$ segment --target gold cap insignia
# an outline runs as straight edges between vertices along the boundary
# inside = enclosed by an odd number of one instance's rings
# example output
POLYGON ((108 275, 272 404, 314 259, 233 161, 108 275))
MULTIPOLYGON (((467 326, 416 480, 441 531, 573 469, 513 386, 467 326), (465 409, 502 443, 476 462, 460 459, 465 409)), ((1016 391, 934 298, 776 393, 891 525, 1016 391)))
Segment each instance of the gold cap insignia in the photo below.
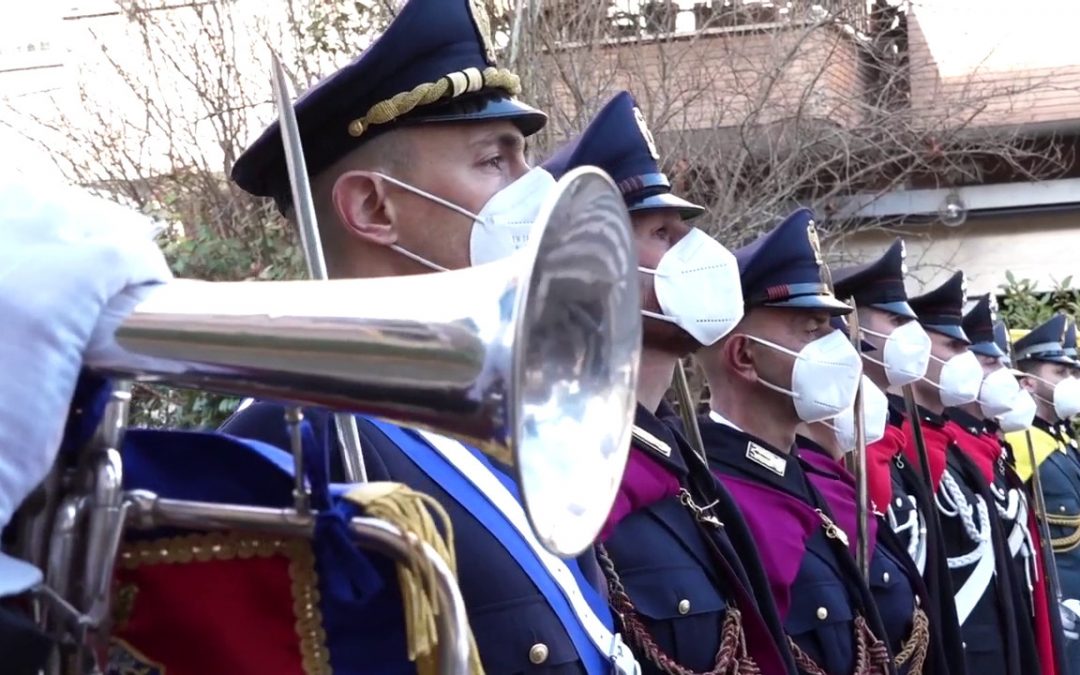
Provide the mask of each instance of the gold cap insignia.
POLYGON ((645 141, 651 156, 654 160, 659 160, 660 156, 657 149, 654 138, 639 107, 634 107, 634 116, 642 136, 645 141))
POLYGON ((494 66, 496 63, 495 53, 492 36, 490 16, 487 9, 482 0, 468 0, 467 6, 472 19, 477 31, 484 53, 488 65, 494 66))

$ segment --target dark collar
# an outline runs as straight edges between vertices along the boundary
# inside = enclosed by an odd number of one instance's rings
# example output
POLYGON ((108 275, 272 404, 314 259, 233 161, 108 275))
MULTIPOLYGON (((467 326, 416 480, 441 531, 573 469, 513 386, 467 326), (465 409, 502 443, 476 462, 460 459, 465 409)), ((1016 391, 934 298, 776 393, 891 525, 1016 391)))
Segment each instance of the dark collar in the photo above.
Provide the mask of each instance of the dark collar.
POLYGON ((891 393, 887 393, 887 397, 889 410, 889 417, 888 422, 893 425, 901 428, 906 417, 906 405, 903 397, 891 393))
POLYGON ((947 420, 944 415, 939 415, 917 404, 916 407, 921 423, 925 424, 929 424, 939 428, 944 426, 946 424, 947 420))
POLYGON ((663 465, 667 469, 680 476, 685 476, 688 472, 683 453, 691 451, 679 433, 639 403, 636 407, 632 445, 663 465))
POLYGON ((945 412, 945 417, 961 426, 973 436, 979 436, 988 433, 986 426, 985 421, 959 408, 948 408, 945 412))
POLYGON ((717 423, 707 416, 699 420, 704 445, 710 468, 719 472, 760 482, 798 497, 804 501, 808 501, 808 490, 803 472, 795 454, 786 454, 761 440, 725 424, 717 423))
POLYGON ((1040 416, 1036 416, 1033 421, 1033 426, 1047 433, 1056 438, 1058 436, 1056 424, 1045 421, 1040 416))

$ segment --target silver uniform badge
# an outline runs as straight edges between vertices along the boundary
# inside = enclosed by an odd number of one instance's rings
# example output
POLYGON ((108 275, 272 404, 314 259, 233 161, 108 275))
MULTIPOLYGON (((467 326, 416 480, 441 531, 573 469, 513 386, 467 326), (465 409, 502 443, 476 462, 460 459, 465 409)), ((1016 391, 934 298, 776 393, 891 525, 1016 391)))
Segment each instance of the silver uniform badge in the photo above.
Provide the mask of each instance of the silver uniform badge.
POLYGON ((746 458, 782 477, 785 475, 787 462, 786 458, 780 456, 753 442, 748 442, 746 452, 746 458))

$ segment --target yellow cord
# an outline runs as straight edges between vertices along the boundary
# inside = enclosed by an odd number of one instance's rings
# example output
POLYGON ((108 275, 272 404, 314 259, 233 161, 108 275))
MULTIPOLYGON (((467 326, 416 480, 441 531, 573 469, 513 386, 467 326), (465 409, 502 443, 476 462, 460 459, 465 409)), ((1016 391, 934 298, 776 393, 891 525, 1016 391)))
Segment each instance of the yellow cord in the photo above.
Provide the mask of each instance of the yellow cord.
MULTIPOLYGON (((383 520, 410 534, 409 541, 416 551, 410 562, 396 565, 404 605, 409 659, 416 662, 419 675, 433 675, 437 670, 437 635, 435 617, 438 611, 434 566, 421 553, 423 543, 430 545, 446 563, 455 578, 457 573, 451 522, 444 508, 433 498, 401 484, 388 482, 376 482, 356 485, 345 497, 363 508, 366 515, 383 520), (435 518, 441 522, 445 537, 441 534, 435 518)), ((484 675, 471 628, 468 633, 470 644, 470 671, 476 675, 484 675)))

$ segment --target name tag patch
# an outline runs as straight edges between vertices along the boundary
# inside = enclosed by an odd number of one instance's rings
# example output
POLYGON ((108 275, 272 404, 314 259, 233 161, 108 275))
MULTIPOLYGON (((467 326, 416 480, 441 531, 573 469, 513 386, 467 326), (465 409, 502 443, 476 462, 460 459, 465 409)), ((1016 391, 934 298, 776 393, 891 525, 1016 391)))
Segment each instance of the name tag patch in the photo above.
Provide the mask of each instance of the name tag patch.
POLYGON ((785 476, 787 462, 786 458, 780 456, 753 442, 749 442, 746 451, 746 458, 755 463, 766 468, 781 477, 785 476))

